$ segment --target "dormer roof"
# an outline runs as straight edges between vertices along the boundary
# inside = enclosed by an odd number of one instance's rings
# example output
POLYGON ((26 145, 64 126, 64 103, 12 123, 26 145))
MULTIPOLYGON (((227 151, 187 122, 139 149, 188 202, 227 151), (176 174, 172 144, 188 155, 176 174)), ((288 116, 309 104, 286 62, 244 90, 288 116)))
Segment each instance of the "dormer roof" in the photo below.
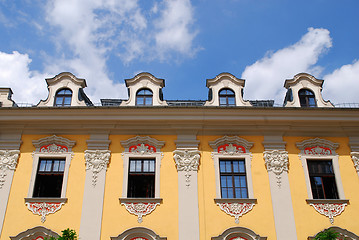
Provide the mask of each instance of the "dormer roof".
POLYGON ((206 85, 209 89, 209 96, 210 96, 208 101, 206 101, 205 106, 220 106, 219 95, 220 90, 225 89, 229 89, 233 91, 235 95, 235 106, 252 106, 249 101, 244 101, 243 98, 243 89, 245 85, 245 80, 241 79, 240 79, 229 73, 224 73, 218 74, 215 78, 211 79, 207 79, 206 84, 206 85))
POLYGON ((57 92, 62 89, 70 89, 72 92, 71 106, 85 106, 92 105, 91 101, 86 95, 83 90, 83 88, 87 87, 86 80, 84 79, 78 78, 70 72, 63 72, 52 78, 47 78, 46 81, 48 88, 49 93, 46 100, 41 100, 37 106, 42 107, 49 107, 54 106, 55 97, 57 92))

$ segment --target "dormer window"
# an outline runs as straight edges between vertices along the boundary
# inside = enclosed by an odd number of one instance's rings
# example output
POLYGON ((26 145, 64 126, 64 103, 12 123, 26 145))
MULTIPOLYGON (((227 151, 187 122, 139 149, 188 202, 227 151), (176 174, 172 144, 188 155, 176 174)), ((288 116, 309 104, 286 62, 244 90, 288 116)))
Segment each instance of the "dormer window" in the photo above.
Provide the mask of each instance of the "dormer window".
POLYGON ((314 93, 310 90, 306 89, 300 89, 298 93, 301 107, 316 107, 316 101, 314 93))
POLYGON ((151 90, 147 89, 141 89, 137 92, 136 97, 136 106, 152 106, 152 102, 153 94, 151 90))
POLYGON ((235 100, 235 93, 230 89, 226 88, 219 91, 219 105, 222 106, 234 106, 236 105, 235 100))
POLYGON ((55 102, 54 106, 58 106, 62 107, 67 106, 71 106, 72 95, 72 91, 69 89, 60 89, 56 94, 55 98, 55 102))

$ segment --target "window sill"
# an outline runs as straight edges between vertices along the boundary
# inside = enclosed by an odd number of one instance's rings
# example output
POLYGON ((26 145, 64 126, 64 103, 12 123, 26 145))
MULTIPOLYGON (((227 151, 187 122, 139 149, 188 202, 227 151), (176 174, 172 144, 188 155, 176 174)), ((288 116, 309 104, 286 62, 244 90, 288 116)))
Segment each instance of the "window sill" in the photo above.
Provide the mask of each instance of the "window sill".
POLYGON ((344 203, 348 204, 349 202, 349 200, 347 199, 306 199, 306 202, 309 204, 326 204, 324 203, 333 204, 344 204, 344 203))
POLYGON ((52 203, 66 203, 68 199, 66 198, 25 198, 25 203, 43 202, 49 203, 51 202, 52 203))
POLYGON ((220 198, 222 199, 217 198, 213 200, 216 204, 223 203, 253 203, 253 204, 257 203, 257 199, 243 198, 220 198))
POLYGON ((121 204, 136 203, 158 203, 158 204, 162 203, 163 198, 119 198, 119 200, 121 204))

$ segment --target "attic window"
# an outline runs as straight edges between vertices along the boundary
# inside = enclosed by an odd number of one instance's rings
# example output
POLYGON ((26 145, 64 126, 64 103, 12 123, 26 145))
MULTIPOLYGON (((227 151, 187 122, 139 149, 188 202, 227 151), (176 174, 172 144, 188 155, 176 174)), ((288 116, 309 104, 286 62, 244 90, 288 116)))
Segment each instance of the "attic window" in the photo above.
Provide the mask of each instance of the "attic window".
POLYGON ((70 89, 60 89, 56 94, 55 98, 55 102, 54 106, 71 106, 72 92, 70 89))
POLYGON ((222 106, 235 106, 235 93, 230 89, 226 88, 219 91, 219 105, 222 106))
POLYGON ((137 92, 136 97, 136 106, 151 106, 152 104, 153 93, 152 92, 150 89, 141 89, 137 92))
POLYGON ((310 90, 306 89, 300 89, 298 93, 301 107, 316 107, 316 101, 314 93, 310 90))

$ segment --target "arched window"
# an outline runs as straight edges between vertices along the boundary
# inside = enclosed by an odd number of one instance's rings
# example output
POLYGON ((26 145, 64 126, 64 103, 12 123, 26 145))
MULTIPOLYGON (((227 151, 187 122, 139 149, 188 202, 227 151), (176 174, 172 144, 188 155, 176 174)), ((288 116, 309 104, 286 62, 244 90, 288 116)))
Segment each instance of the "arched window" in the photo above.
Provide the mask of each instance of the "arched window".
POLYGON ((60 90, 56 93, 54 106, 71 106, 72 92, 71 90, 66 88, 67 89, 62 89, 60 90))
POLYGON ((300 89, 298 93, 301 107, 316 107, 316 101, 314 93, 310 90, 306 89, 300 89))
POLYGON ((153 93, 152 92, 150 89, 141 89, 137 92, 136 97, 136 106, 151 106, 152 104, 153 93))
POLYGON ((235 93, 230 89, 226 88, 219 91, 219 105, 222 106, 235 106, 235 93))

